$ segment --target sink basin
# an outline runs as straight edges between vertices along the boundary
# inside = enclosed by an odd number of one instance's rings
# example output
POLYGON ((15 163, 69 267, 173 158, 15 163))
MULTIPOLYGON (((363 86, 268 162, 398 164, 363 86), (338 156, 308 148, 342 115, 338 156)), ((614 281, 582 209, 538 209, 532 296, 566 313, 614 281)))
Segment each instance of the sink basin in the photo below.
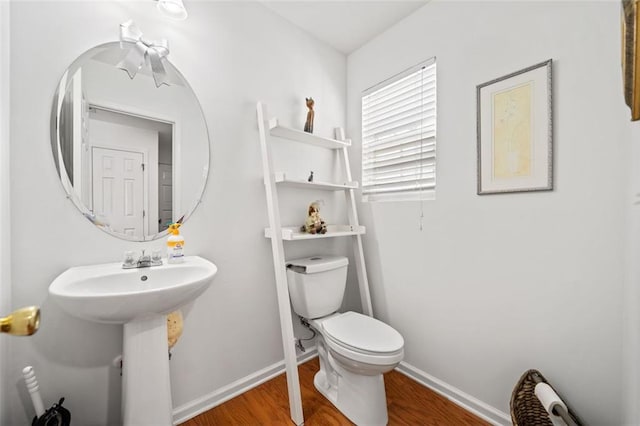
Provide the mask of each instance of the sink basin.
POLYGON ((94 322, 124 324, 138 318, 142 318, 158 314, 166 314, 195 299, 208 287, 218 268, 212 263, 198 256, 186 256, 183 263, 135 269, 122 269, 122 263, 113 263, 70 268, 55 279, 49 288, 50 295, 65 311, 74 316, 94 322))
POLYGON ((195 299, 209 286, 218 269, 213 263, 197 256, 186 256, 183 263, 125 270, 120 263, 114 263, 70 268, 55 279, 49 288, 50 295, 66 312, 82 319, 104 323, 123 324, 122 403, 122 423, 126 426, 150 425, 159 426, 173 426, 173 421, 167 339, 167 325, 166 314, 195 299))
POLYGON ((91 321, 114 324, 124 324, 138 318, 158 314, 167 314, 182 305, 193 300, 205 291, 218 269, 214 264, 198 256, 186 256, 183 263, 154 266, 150 268, 122 269, 122 263, 111 263, 87 266, 80 266, 68 269, 55 279, 49 287, 49 294, 65 311, 76 317, 91 321))

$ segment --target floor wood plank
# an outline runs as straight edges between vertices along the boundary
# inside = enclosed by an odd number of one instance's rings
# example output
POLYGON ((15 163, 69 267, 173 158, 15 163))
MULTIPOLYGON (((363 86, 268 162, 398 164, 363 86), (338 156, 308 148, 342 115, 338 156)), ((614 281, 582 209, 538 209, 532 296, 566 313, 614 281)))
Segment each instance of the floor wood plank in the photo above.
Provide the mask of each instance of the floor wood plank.
MULTIPOLYGON (((388 406, 389 425, 422 425, 426 426, 467 425, 485 425, 489 424, 427 388, 398 372, 392 371, 384 375, 388 406)), ((292 425, 289 415, 286 379, 283 374, 184 423, 183 426, 201 426, 292 425)), ((299 366, 299 372, 305 422, 305 426, 338 426, 353 424, 316 390, 313 384, 313 376, 319 369, 318 359, 316 358, 299 366)))

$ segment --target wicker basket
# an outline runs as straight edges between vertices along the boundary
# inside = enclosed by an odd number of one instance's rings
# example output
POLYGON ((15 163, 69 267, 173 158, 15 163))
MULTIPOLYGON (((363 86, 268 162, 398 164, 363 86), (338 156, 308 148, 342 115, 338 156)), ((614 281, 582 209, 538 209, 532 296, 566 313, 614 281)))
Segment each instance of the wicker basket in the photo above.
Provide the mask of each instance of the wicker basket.
MULTIPOLYGON (((510 409, 512 421, 514 426, 554 426, 547 412, 536 396, 534 390, 536 385, 539 381, 533 380, 535 376, 551 386, 540 372, 532 369, 525 372, 519 380, 512 393, 510 404, 510 409)), ((581 424, 573 412, 569 409, 569 414, 578 426, 581 424)))

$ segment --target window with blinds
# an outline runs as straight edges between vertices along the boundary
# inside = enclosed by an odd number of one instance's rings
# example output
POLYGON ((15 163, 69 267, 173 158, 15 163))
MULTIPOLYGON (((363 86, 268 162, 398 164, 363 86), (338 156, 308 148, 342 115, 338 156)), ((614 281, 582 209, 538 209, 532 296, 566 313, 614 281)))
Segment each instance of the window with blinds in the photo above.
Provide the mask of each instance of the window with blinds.
POLYGON ((434 199, 436 183, 436 63, 435 57, 365 91, 362 96, 362 185, 363 201, 388 201, 434 199))

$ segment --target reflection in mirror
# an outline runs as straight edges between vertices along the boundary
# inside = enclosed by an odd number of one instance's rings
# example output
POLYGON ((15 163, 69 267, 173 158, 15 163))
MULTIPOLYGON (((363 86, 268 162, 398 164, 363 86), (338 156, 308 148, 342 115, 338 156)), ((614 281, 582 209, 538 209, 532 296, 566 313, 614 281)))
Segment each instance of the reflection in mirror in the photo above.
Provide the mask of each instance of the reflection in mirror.
POLYGON ((209 168, 209 144, 206 124, 198 101, 185 79, 168 61, 164 61, 169 84, 156 87, 150 74, 144 67, 133 80, 122 70, 116 67, 132 46, 121 49, 119 43, 109 43, 94 48, 79 57, 69 68, 60 82, 52 114, 52 145, 54 160, 67 195, 87 218, 103 230, 121 238, 139 241, 154 239, 164 235, 169 224, 189 215, 197 205, 204 189, 209 168))

